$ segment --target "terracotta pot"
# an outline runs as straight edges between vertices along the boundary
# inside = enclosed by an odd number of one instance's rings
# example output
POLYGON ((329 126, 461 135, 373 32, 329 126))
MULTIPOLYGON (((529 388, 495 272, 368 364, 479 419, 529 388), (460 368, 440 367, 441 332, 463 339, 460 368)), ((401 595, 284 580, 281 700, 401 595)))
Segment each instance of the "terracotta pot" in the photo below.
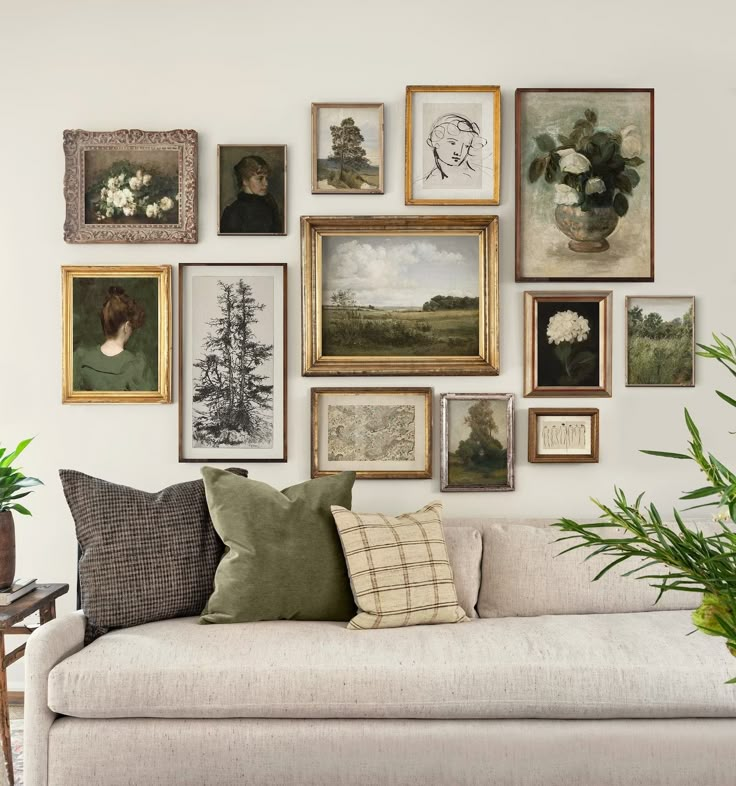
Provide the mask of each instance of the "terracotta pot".
POLYGON ((555 213, 555 220, 558 227, 563 233, 571 239, 568 244, 570 249, 577 252, 601 252, 609 249, 609 244, 606 239, 616 228, 619 218, 612 207, 596 207, 583 212, 579 206, 557 205, 555 213))
POLYGON ((12 512, 8 511, 0 512, 0 589, 12 585, 15 575, 16 562, 15 555, 15 542, 14 523, 12 512))

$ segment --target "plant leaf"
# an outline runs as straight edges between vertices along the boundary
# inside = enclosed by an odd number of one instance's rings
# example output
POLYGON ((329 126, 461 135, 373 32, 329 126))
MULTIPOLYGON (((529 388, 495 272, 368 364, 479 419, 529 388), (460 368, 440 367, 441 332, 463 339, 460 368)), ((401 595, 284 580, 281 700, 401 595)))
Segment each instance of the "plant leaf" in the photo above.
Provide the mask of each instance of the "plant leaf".
POLYGON ((690 460, 693 458, 689 455, 672 452, 659 451, 651 450, 645 450, 643 449, 638 452, 650 455, 685 460, 690 460))
POLYGON ((556 146, 555 142, 551 135, 545 133, 535 137, 535 141, 537 145, 542 152, 548 153, 554 150, 556 146))
POLYGON ((628 201, 622 192, 617 192, 613 200, 613 206, 614 210, 619 217, 623 217, 628 212, 629 206, 628 201))

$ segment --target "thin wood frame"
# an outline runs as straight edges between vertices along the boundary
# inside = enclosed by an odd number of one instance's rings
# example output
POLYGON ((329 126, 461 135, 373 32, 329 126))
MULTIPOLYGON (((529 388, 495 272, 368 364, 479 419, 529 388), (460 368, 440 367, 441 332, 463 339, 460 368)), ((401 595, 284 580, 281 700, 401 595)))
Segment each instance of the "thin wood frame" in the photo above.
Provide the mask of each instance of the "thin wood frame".
POLYGON ((655 121, 654 106, 654 88, 565 88, 517 88, 515 92, 515 264, 515 281, 523 282, 653 282, 655 273, 654 192, 655 171, 654 166, 654 125, 655 121), (524 95, 531 93, 646 93, 650 94, 650 132, 649 136, 650 156, 650 214, 649 219, 650 247, 650 271, 648 276, 634 277, 598 277, 526 276, 522 275, 521 228, 522 217, 521 182, 524 175, 521 171, 522 148, 521 137, 521 103, 524 95))
POLYGON ((180 263, 178 273, 179 288, 178 327, 178 374, 179 390, 178 423, 179 432, 178 439, 178 463, 286 463, 288 453, 288 377, 287 373, 288 343, 288 283, 287 279, 288 267, 286 263, 180 263), (183 434, 184 430, 184 401, 183 394, 184 364, 183 360, 185 323, 184 308, 185 303, 184 292, 184 278, 186 269, 195 267, 210 268, 216 267, 249 268, 281 268, 283 279, 283 344, 282 359, 283 395, 283 418, 282 455, 276 458, 255 458, 221 457, 193 458, 184 456, 183 434))
POLYGON ((528 414, 528 462, 533 463, 599 463, 599 410, 595 408, 531 408, 528 414), (537 433, 538 419, 543 416, 558 416, 589 417, 591 433, 591 452, 587 454, 556 454, 540 455, 538 449, 538 438, 537 433))
POLYGON ((197 132, 193 130, 176 130, 160 132, 143 131, 135 129, 106 132, 96 132, 74 129, 64 131, 63 142, 65 161, 64 193, 66 201, 66 217, 64 227, 64 240, 69 243, 197 243, 197 132), (175 150, 178 156, 179 196, 178 222, 174 224, 95 224, 85 222, 85 151, 118 149, 121 154, 137 150, 175 150))
POLYGON ((695 297, 678 295, 662 296, 637 295, 625 297, 625 387, 695 387, 695 358, 696 340, 695 342, 696 310, 695 297), (673 383, 633 383, 629 381, 629 325, 628 316, 630 303, 633 300, 684 300, 690 302, 692 310, 692 327, 691 346, 692 372, 690 382, 681 384, 673 383))
POLYGON ((340 103, 311 103, 312 154, 312 171, 311 190, 312 194, 326 195, 339 194, 337 195, 354 194, 369 195, 384 194, 384 103, 340 103), (321 109, 343 109, 374 109, 378 111, 379 134, 379 183, 377 189, 321 189, 318 186, 318 116, 321 109))
POLYGON ((524 397, 610 397, 612 393, 612 353, 611 349, 612 331, 612 291, 536 291, 538 292, 524 292, 524 397), (542 386, 538 384, 537 373, 537 310, 536 306, 538 302, 568 302, 599 303, 599 384, 591 386, 542 386))
POLYGON ((334 216, 303 216, 301 220, 302 252, 302 333, 303 341, 302 372, 303 376, 392 375, 497 375, 499 371, 499 294, 498 271, 498 216, 451 216, 433 215, 429 216, 372 216, 356 217, 334 216), (479 256, 479 354, 475 356, 323 356, 322 351, 322 237, 329 235, 361 235, 372 236, 390 235, 404 238, 410 235, 465 235, 477 237, 479 256))
POLYGON ((171 287, 171 265, 156 266, 62 266, 62 403, 171 403, 172 308, 171 287), (75 278, 154 278, 158 280, 158 367, 158 389, 154 391, 74 391, 73 385, 73 283, 75 278))
POLYGON ((472 86, 468 85, 456 86, 423 86, 411 85, 406 87, 405 132, 405 205, 437 205, 441 206, 462 205, 498 205, 500 201, 500 160, 501 138, 501 92, 499 86, 472 86), (494 174, 493 195, 490 199, 417 199, 412 196, 414 179, 412 157, 413 112, 412 108, 413 96, 421 92, 476 93, 488 93, 492 95, 493 107, 493 131, 494 135, 493 156, 493 170, 494 174))
POLYGON ((432 427, 433 415, 432 410, 433 392, 431 388, 391 387, 333 387, 329 388, 311 388, 311 477, 315 478, 336 474, 337 470, 323 470, 319 468, 319 400, 321 395, 370 396, 382 395, 393 396, 422 396, 424 400, 424 468, 420 470, 360 470, 356 472, 356 479, 428 479, 432 477, 432 427))
POLYGON ((487 492, 514 491, 514 476, 515 455, 514 446, 514 396, 510 393, 442 393, 440 399, 440 458, 441 492, 463 492, 476 491, 487 492), (454 485, 449 485, 449 402, 454 400, 495 400, 507 402, 506 417, 507 455, 507 483, 502 486, 486 486, 478 484, 454 485))
POLYGON ((217 217, 217 235, 221 237, 236 237, 263 236, 278 237, 287 235, 287 205, 288 175, 287 144, 259 143, 244 143, 242 144, 217 144, 217 188, 218 192, 217 201, 218 210, 217 217), (222 214, 225 207, 221 202, 221 194, 220 179, 222 175, 221 166, 221 151, 226 148, 283 148, 283 176, 284 180, 283 199, 283 212, 282 221, 283 231, 271 233, 265 232, 221 232, 220 227, 222 214))

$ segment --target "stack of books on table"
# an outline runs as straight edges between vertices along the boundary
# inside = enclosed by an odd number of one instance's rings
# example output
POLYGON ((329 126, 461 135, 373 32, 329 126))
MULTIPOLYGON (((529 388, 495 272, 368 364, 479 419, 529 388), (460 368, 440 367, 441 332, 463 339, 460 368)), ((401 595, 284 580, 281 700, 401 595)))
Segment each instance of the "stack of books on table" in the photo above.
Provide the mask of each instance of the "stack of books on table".
POLYGON ((14 581, 12 585, 8 587, 0 588, 0 606, 4 606, 9 605, 21 597, 32 591, 36 586, 36 579, 23 579, 19 578, 14 581))

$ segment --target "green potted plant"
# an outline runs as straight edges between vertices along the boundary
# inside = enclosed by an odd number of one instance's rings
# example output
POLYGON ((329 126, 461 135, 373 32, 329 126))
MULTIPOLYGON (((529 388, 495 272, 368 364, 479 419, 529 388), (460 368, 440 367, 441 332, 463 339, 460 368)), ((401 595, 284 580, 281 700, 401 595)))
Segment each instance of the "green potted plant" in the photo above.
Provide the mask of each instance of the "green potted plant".
MULTIPOLYGON (((688 509, 717 506, 714 518, 719 527, 714 534, 706 535, 685 525, 680 512, 674 511, 675 526, 667 526, 654 504, 642 507, 643 493, 632 503, 621 489, 616 489, 614 502, 610 505, 593 500, 602 513, 598 522, 580 523, 566 517, 553 524, 567 534, 557 541, 580 540, 562 553, 586 547, 594 549, 589 557, 602 554, 612 559, 593 579, 598 580, 611 569, 633 558, 643 561, 623 575, 651 582, 660 592, 679 591, 703 593, 701 606, 692 613, 693 624, 703 633, 725 638, 729 652, 736 657, 736 527, 736 474, 704 447, 700 432, 686 408, 685 419, 690 436, 688 453, 650 450, 641 451, 651 455, 695 462, 705 477, 705 484, 683 495, 680 499, 697 502, 688 509)), ((715 335, 713 345, 698 344, 700 356, 716 360, 736 377, 736 342, 724 335, 725 341, 715 335)), ((716 394, 730 406, 736 407, 736 399, 719 390, 716 394)), ((736 683, 736 677, 728 682, 736 683)))
POLYGON ((614 230, 620 218, 627 214, 629 207, 629 198, 641 180, 636 168, 643 164, 641 132, 636 125, 628 125, 617 131, 598 125, 597 112, 587 108, 568 134, 557 134, 556 138, 547 132, 534 138, 540 154, 532 160, 527 173, 530 181, 554 186, 555 221, 559 229, 570 238, 568 245, 571 250, 578 252, 600 252, 609 249, 607 238, 614 230))
POLYGON ((33 439, 29 438, 20 442, 12 452, 0 446, 0 588, 11 586, 15 577, 15 540, 13 510, 23 515, 31 515, 29 510, 18 501, 31 493, 30 489, 43 483, 36 478, 25 476, 21 470, 13 465, 18 457, 33 439))

